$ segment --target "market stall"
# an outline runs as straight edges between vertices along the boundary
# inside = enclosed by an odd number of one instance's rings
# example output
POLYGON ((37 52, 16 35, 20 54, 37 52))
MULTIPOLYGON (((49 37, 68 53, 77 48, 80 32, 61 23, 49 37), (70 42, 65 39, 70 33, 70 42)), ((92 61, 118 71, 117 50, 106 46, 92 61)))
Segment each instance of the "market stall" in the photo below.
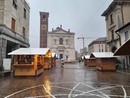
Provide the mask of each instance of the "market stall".
POLYGON ((7 54, 9 55, 13 55, 14 59, 13 62, 13 66, 14 76, 36 76, 43 73, 43 71, 46 61, 45 62, 44 58, 51 58, 51 52, 49 48, 21 48, 19 49, 18 49, 10 53, 7 54))
POLYGON ((111 70, 112 71, 116 70, 116 57, 113 56, 113 53, 109 52, 94 52, 96 53, 92 53, 90 56, 91 59, 91 57, 96 59, 96 63, 95 61, 96 65, 96 68, 99 70, 104 71, 108 70, 106 71, 111 70))
POLYGON ((52 67, 55 66, 56 66, 56 53, 52 53, 52 67))
POLYGON ((96 59, 94 58, 89 58, 88 61, 89 62, 88 66, 91 67, 96 67, 96 59))
POLYGON ((90 55, 85 55, 84 58, 84 65, 90 66, 89 65, 89 63, 90 55))

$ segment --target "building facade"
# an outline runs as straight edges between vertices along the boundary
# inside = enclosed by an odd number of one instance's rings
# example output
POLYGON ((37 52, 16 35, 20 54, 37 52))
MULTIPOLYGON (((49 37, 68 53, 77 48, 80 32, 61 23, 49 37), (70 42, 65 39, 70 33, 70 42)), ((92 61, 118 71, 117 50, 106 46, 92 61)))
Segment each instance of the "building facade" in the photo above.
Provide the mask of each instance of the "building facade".
POLYGON ((54 30, 53 28, 51 32, 48 32, 47 37, 47 47, 51 49, 51 51, 57 54, 59 58, 59 59, 70 60, 75 60, 75 42, 74 44, 75 33, 71 32, 70 31, 70 30, 67 31, 62 29, 62 26, 58 27, 54 30))
POLYGON ((130 38, 130 22, 126 24, 120 28, 115 32, 118 32, 120 34, 121 38, 121 45, 122 45, 127 42, 130 38))
POLYGON ((121 51, 116 54, 120 55, 122 58, 122 60, 124 64, 123 65, 125 66, 120 66, 125 69, 130 69, 130 55, 128 51, 129 51, 130 41, 130 22, 120 28, 115 32, 118 32, 120 34, 121 38, 121 47, 117 49, 121 51))
POLYGON ((114 53, 121 45, 121 39, 119 34, 117 33, 119 32, 114 32, 118 29, 129 22, 130 20, 130 14, 128 13, 130 10, 130 0, 113 0, 113 1, 109 6, 102 14, 102 16, 105 16, 106 23, 107 35, 107 50, 114 53))
POLYGON ((48 21, 49 13, 47 12, 40 12, 40 48, 47 48, 47 40, 48 26, 48 21))
POLYGON ((26 0, 0 0, 0 58, 1 62, 3 58, 8 58, 9 56, 7 54, 12 51, 18 48, 23 47, 27 47, 31 46, 29 44, 29 24, 30 12, 30 8, 26 0))
POLYGON ((93 52, 107 52, 107 38, 106 37, 103 37, 99 38, 91 42, 88 46, 88 53, 91 54, 93 52))

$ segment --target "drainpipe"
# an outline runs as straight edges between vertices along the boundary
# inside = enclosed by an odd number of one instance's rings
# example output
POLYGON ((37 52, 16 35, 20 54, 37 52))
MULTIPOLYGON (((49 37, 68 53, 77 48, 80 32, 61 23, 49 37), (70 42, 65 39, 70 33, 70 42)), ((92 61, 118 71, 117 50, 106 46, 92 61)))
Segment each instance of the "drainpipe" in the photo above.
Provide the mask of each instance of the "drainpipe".
POLYGON ((121 37, 119 33, 115 32, 118 36, 119 38, 119 43, 121 47, 121 37))
MULTIPOLYGON (((0 33, 1 36, 2 44, 1 44, 3 48, 3 29, 2 27, 0 31, 1 35, 0 33)), ((2 47, 1 50, 1 59, 3 57, 2 52, 2 47)))
POLYGON ((121 10, 122 20, 122 24, 124 27, 124 20, 123 9, 123 1, 121 4, 121 10))
POLYGON ((1 41, 2 39, 1 43, 2 41, 1 48, 1 60, 2 62, 0 64, 0 68, 1 66, 3 71, 3 65, 2 67, 3 63, 3 56, 2 52, 3 42, 3 29, 2 27, 0 31, 1 35, 0 33, 1 37, 1 41))
MULTIPOLYGON (((124 21, 123 8, 123 1, 121 4, 121 10, 122 22, 122 26, 124 26, 124 21)), ((121 47, 121 37, 119 33, 115 32, 118 36, 119 38, 119 43, 121 47)))

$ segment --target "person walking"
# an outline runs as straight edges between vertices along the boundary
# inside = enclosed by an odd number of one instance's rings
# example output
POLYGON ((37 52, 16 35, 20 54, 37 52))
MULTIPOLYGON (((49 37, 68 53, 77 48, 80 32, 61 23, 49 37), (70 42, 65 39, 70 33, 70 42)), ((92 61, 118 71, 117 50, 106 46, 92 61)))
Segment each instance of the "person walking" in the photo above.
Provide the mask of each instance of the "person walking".
POLYGON ((64 66, 64 61, 65 60, 61 59, 61 68, 65 68, 64 67, 63 64, 64 66))

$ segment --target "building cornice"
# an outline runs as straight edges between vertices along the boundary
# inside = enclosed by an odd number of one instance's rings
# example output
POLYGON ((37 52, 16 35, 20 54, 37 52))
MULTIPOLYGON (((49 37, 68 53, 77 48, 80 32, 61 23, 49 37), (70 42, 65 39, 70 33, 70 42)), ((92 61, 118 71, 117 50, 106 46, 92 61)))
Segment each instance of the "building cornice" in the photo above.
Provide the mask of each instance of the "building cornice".
POLYGON ((95 44, 105 44, 107 40, 107 38, 106 37, 103 37, 99 38, 91 42, 88 46, 90 47, 95 44))
POLYGON ((64 34, 75 35, 75 33, 71 32, 69 32, 60 28, 61 29, 57 29, 53 31, 47 33, 50 34, 64 34), (61 31, 66 32, 64 33, 56 33, 58 32, 61 31))
POLYGON ((107 16, 110 12, 111 14, 112 10, 114 10, 116 6, 117 5, 121 5, 126 3, 130 3, 130 0, 113 0, 113 1, 109 6, 102 14, 101 16, 107 16))
POLYGON ((27 46, 30 46, 29 42, 30 41, 19 34, 15 32, 14 32, 10 29, 4 25, 0 25, 0 35, 4 35, 9 37, 22 43, 27 46))

